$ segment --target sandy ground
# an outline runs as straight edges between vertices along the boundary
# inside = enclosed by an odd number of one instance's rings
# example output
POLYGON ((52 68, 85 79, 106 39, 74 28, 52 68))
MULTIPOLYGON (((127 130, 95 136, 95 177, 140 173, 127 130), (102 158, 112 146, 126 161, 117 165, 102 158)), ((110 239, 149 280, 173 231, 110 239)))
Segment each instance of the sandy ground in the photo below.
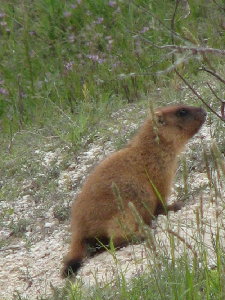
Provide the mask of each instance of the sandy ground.
MULTIPOLYGON (((23 297, 27 296, 31 299, 35 299, 39 296, 50 295, 53 287, 61 287, 66 282, 60 278, 61 260, 68 250, 69 230, 69 224, 61 224, 56 222, 49 210, 45 224, 40 224, 46 233, 44 237, 29 246, 21 240, 17 240, 14 244, 0 249, 0 299, 12 299, 18 292, 23 297)), ((216 196, 210 189, 206 171, 197 169, 193 171, 189 180, 191 191, 203 187, 188 199, 187 204, 177 213, 169 213, 169 217, 159 216, 152 231, 157 254, 170 257, 169 234, 175 235, 176 245, 176 256, 182 255, 186 249, 190 255, 198 254, 200 244, 204 244, 207 250, 209 263, 212 267, 216 265, 215 252, 213 246, 213 240, 218 228, 220 228, 220 235, 225 237, 225 210, 224 187, 220 186, 218 191, 222 194, 216 196)), ((131 245, 116 252, 116 260, 111 254, 106 252, 86 260, 77 277, 87 286, 93 285, 97 283, 101 284, 112 281, 121 271, 129 279, 143 272, 154 263, 155 256, 145 243, 135 245, 131 245)), ((86 152, 82 153, 75 163, 60 175, 58 187, 62 190, 70 181, 79 182, 79 186, 92 165, 114 150, 108 145, 104 145, 104 149, 98 144, 91 144, 86 152)), ((205 126, 197 137, 189 145, 186 153, 193 159, 193 149, 204 140, 210 142, 208 130, 205 126)), ((18 216, 22 216, 27 207, 35 209, 35 205, 27 194, 16 201, 18 216)), ((47 153, 43 158, 43 164, 48 164, 55 153, 47 153)), ((0 230, 0 236, 7 236, 7 228, 0 230)), ((177 196, 174 191, 171 201, 175 200, 177 196)), ((71 192, 71 198, 79 190, 71 192)), ((177 178, 176 187, 181 184, 177 178)))

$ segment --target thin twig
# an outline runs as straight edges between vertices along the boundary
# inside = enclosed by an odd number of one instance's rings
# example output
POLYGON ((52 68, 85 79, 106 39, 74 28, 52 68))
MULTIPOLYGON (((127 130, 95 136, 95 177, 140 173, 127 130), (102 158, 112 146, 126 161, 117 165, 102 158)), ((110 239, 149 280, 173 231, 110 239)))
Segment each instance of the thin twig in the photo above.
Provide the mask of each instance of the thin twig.
POLYGON ((176 237, 187 246, 187 248, 191 250, 195 258, 197 258, 197 253, 194 248, 193 248, 191 244, 190 244, 182 237, 177 233, 169 229, 167 229, 167 232, 175 236, 176 237))
POLYGON ((199 70, 205 71, 217 78, 218 80, 225 84, 225 80, 220 77, 220 75, 213 71, 208 69, 203 66, 203 68, 202 66, 199 70))
POLYGON ((215 48, 204 47, 184 46, 170 45, 158 46, 160 45, 156 45, 154 46, 160 49, 174 49, 178 51, 179 52, 191 51, 194 53, 192 54, 203 53, 208 53, 221 55, 225 55, 225 50, 223 50, 215 48))
POLYGON ((220 98, 215 92, 209 83, 207 81, 207 84, 212 93, 216 98, 217 99, 220 101, 221 105, 221 115, 224 120, 225 120, 225 101, 220 98))
POLYGON ((148 39, 142 36, 139 36, 141 39, 149 43, 153 46, 159 49, 172 49, 176 51, 181 53, 183 52, 190 51, 194 54, 199 54, 197 53, 203 54, 207 53, 220 55, 224 56, 225 54, 225 50, 217 49, 218 48, 202 47, 187 46, 169 45, 165 45, 161 46, 157 45, 148 39))
POLYGON ((213 89, 211 85, 207 82, 207 84, 210 90, 215 97, 215 98, 219 100, 222 104, 225 103, 216 93, 213 89))
MULTIPOLYGON (((177 11, 180 1, 181 0, 176 0, 176 2, 173 14, 171 21, 171 41, 173 45, 174 43, 174 35, 175 29, 174 31, 175 23, 175 19, 177 11)), ((175 56, 173 53, 172 58, 172 62, 174 65, 175 56)))
POLYGON ((150 69, 157 65, 158 64, 164 61, 170 57, 172 54, 173 56, 174 51, 172 51, 166 54, 158 60, 156 61, 146 68, 146 69, 150 69))
POLYGON ((224 101, 221 105, 221 114, 224 120, 225 120, 225 103, 224 101))
POLYGON ((17 245, 19 246, 14 246, 4 247, 0 249, 1 253, 3 251, 13 250, 17 250, 21 249, 21 246, 17 245))
POLYGON ((224 117, 219 115, 215 110, 211 108, 212 107, 207 104, 207 103, 199 94, 187 81, 177 70, 176 68, 175 70, 176 74, 180 77, 182 81, 186 84, 193 93, 193 95, 194 93, 208 109, 220 119, 223 121, 225 121, 225 118, 224 117))
MULTIPOLYGON (((134 2, 134 5, 138 8, 139 8, 146 13, 150 15, 158 21, 161 26, 162 24, 162 28, 163 26, 167 31, 171 32, 171 28, 167 27, 162 21, 162 20, 155 15, 149 10, 145 9, 143 6, 139 5, 136 5, 134 2)), ((178 33, 175 31, 173 32, 174 36, 175 36, 180 40, 184 41, 188 41, 188 42, 190 41, 186 38, 182 36, 178 33)))
POLYGON ((191 12, 190 11, 190 6, 188 0, 183 0, 183 4, 185 1, 185 7, 187 11, 187 13, 181 18, 185 19, 189 16, 191 12))
POLYGON ((218 7, 224 11, 225 11, 225 7, 220 6, 215 0, 212 1, 218 6, 216 7, 218 7))
POLYGON ((184 57, 180 58, 177 60, 171 65, 166 69, 161 71, 157 71, 156 74, 156 75, 160 76, 158 75, 166 74, 173 71, 175 69, 181 64, 185 64, 189 63, 190 60, 193 59, 193 56, 186 56, 188 57, 184 57))

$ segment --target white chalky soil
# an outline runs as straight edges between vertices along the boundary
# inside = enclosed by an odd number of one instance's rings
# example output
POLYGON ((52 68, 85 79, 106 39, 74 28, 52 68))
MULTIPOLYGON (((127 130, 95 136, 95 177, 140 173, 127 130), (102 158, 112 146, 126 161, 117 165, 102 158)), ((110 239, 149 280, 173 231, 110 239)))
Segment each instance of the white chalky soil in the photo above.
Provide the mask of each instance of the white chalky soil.
MULTIPOLYGON (((35 299, 39 296, 50 295, 52 291, 51 286, 59 287, 64 285, 65 281, 60 278, 60 270, 62 266, 62 258, 67 252, 68 248, 69 226, 64 224, 58 224, 49 212, 44 225, 46 232, 51 231, 44 238, 28 247, 23 241, 17 240, 13 245, 0 249, 0 299, 13 299, 13 294, 20 293, 22 297, 26 296, 30 299, 35 299)), ((159 216, 155 227, 152 231, 155 238, 157 251, 161 254, 169 253, 168 227, 174 232, 179 234, 190 246, 198 252, 198 248, 196 243, 199 239, 198 225, 196 219, 196 215, 200 210, 200 198, 202 198, 202 211, 204 212, 199 226, 203 227, 203 233, 202 238, 207 248, 210 266, 216 265, 216 260, 211 238, 216 234, 216 223, 221 227, 221 235, 225 236, 224 231, 225 210, 223 209, 224 203, 219 203, 213 202, 209 194, 209 190, 203 189, 200 194, 180 211, 176 213, 169 213, 169 217, 163 216, 159 216)), ((79 272, 77 276, 88 286, 96 284, 96 279, 99 284, 109 282, 122 271, 128 279, 143 272, 151 265, 151 256, 145 243, 137 245, 131 245, 117 251, 117 264, 110 253, 105 252, 85 261, 84 265, 79 272)), ((63 190, 70 181, 75 182, 79 179, 79 186, 91 168, 91 166, 113 150, 112 146, 108 145, 104 149, 104 153, 100 145, 91 144, 88 150, 79 156, 76 163, 73 163, 67 171, 61 172, 58 183, 58 187, 63 190)), ((20 218, 28 206, 31 211, 35 207, 29 197, 22 197, 17 200, 16 206, 17 208, 17 217, 20 218)), ((192 174, 191 182, 193 187, 197 187, 208 183, 206 173, 200 173, 196 170, 192 174)), ((204 127, 199 135, 198 134, 189 145, 199 144, 202 139, 209 141, 208 129, 204 127)), ((178 256, 183 254, 186 245, 177 238, 176 255, 178 256)), ((43 166, 48 166, 52 156, 59 155, 52 152, 43 157, 43 166)), ((7 229, 2 229, 0 233, 1 238, 8 235, 7 229)), ((76 192, 71 191, 71 199, 76 192)), ((190 145, 186 153, 191 152, 190 145)), ((176 199, 175 193, 172 198, 176 199)))

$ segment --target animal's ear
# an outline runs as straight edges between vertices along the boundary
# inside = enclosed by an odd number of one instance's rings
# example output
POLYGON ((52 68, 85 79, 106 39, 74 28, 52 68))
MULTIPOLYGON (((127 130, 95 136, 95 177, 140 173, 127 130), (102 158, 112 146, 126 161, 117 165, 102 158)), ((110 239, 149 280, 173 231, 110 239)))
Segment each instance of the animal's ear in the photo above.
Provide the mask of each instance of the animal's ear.
POLYGON ((156 111, 155 117, 156 115, 156 120, 157 124, 162 126, 166 125, 166 122, 163 115, 161 114, 163 113, 157 112, 156 111))

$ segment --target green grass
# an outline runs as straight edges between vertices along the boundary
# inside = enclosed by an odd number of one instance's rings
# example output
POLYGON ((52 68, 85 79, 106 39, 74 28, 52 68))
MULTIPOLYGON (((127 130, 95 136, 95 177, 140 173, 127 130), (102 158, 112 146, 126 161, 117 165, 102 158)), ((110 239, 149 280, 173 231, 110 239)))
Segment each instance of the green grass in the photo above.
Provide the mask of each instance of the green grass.
MULTIPOLYGON (((36 217, 43 217, 43 212, 53 207, 54 216, 61 222, 68 222, 69 215, 70 191, 56 192, 58 178, 61 172, 69 166, 75 155, 87 148, 90 143, 102 136, 102 143, 112 141, 115 149, 121 148, 136 129, 132 127, 129 132, 123 128, 134 123, 141 124, 151 105, 158 106, 181 102, 189 104, 199 104, 191 93, 182 88, 183 84, 173 73, 163 73, 160 77, 155 74, 171 66, 171 55, 167 56, 168 52, 160 50, 152 45, 171 44, 171 17, 174 11, 174 1, 166 0, 153 1, 149 0, 117 1, 84 0, 79 3, 71 0, 26 0, 20 1, 2 0, 0 11, 0 145, 0 202, 13 203, 19 197, 29 194, 37 205, 42 205, 36 212, 36 217), (58 166, 54 160, 49 169, 42 166, 40 156, 35 150, 47 151, 63 148, 62 161, 58 166), (125 111, 115 117, 111 114, 121 109, 125 111), (29 188, 23 187, 30 179, 29 188), (122 124, 125 118, 128 125, 122 124), (116 127, 118 134, 113 133, 116 127)), ((195 299, 225 299, 224 287, 225 267, 224 253, 219 236, 214 246, 218 264, 214 270, 208 266, 203 243, 200 257, 196 260, 191 260, 185 256, 172 261, 163 257, 160 267, 150 264, 146 274, 141 275, 130 281, 126 280, 124 274, 120 274, 111 284, 96 287, 88 290, 79 282, 66 284, 63 289, 55 289, 54 295, 46 300, 113 299, 195 299)), ((225 146, 224 137, 224 124, 209 113, 209 122, 213 123, 210 137, 216 141, 211 149, 203 145, 194 146, 188 161, 184 160, 178 172, 177 178, 180 184, 176 191, 181 198, 198 195, 205 187, 190 191, 193 164, 199 170, 206 170, 208 178, 212 181, 209 192, 222 202, 223 196, 220 192, 224 179, 225 168, 224 161, 225 146), (202 155, 196 161, 196 155, 202 151, 202 155)), ((225 13, 217 6, 224 6, 223 1, 189 0, 191 12, 188 17, 184 19, 184 8, 180 5, 176 15, 175 29, 179 35, 175 40, 176 44, 208 46, 223 49, 225 40, 223 18, 225 13)), ((218 94, 223 97, 224 85, 214 80, 207 74, 198 71, 199 66, 209 63, 224 77, 224 61, 222 57, 207 55, 207 59, 191 59, 188 64, 179 66, 179 71, 189 80, 194 82, 197 88, 214 109, 219 110, 219 102, 216 102, 206 86, 207 81, 212 81, 218 94)), ((9 221, 10 239, 0 241, 0 248, 9 245, 13 239, 26 239, 25 235, 27 226, 36 226, 34 219, 11 220, 15 209, 7 207, 0 212, 0 225, 9 221)), ((169 251, 174 252, 172 235, 169 251)), ((26 299, 18 295, 15 299, 26 299)))
MULTIPOLYGON (((52 125, 52 121, 59 118, 64 120, 68 133, 64 134, 75 144, 79 142, 91 124, 97 122, 102 115, 115 108, 118 104, 137 101, 157 87, 161 87, 169 84, 173 89, 173 84, 168 82, 168 75, 157 78, 154 73, 167 67, 171 64, 171 57, 165 58, 166 53, 156 48, 151 44, 161 45, 171 43, 171 34, 169 30, 174 7, 173 1, 154 1, 140 0, 112 2, 83 0, 80 4, 69 0, 40 0, 33 2, 29 0, 21 1, 2 1, 0 21, 0 85, 0 107, 1 127, 4 134, 11 135, 27 126, 36 125, 40 127, 51 124, 53 134, 58 134, 58 128, 52 125), (148 76, 138 76, 143 74, 148 74, 148 76)), ((199 1, 190 1, 191 13, 186 19, 182 18, 184 11, 181 6, 178 10, 175 28, 181 37, 175 42, 179 44, 189 44, 195 41, 201 45, 221 48, 224 44, 224 30, 221 24, 222 12, 215 3, 199 1)), ((186 74, 197 73, 196 61, 192 61, 184 70, 186 74)), ((209 58, 213 61, 220 62, 218 58, 209 58)))
MULTIPOLYGON (((207 250, 202 238, 202 234, 199 230, 199 244, 200 254, 197 260, 185 255, 178 259, 167 258, 169 252, 173 258, 176 250, 175 236, 170 235, 170 242, 167 246, 168 253, 159 257, 159 265, 156 258, 152 261, 152 251, 149 255, 149 264, 144 274, 139 274, 132 280, 128 281, 118 265, 118 276, 110 283, 103 285, 99 283, 89 290, 78 281, 66 283, 64 288, 53 287, 53 297, 39 297, 44 300, 114 299, 211 299, 224 299, 223 283, 225 266, 222 241, 220 241, 222 233, 218 232, 214 252, 217 257, 217 266, 213 269, 208 265, 207 250)), ((3 183, 0 200, 9 203, 14 201, 20 196, 29 194, 36 199, 37 205, 42 203, 42 209, 36 211, 37 218, 42 217, 43 211, 47 211, 50 207, 54 207, 54 216, 61 222, 68 221, 69 213, 69 205, 65 205, 65 201, 71 201, 68 191, 56 192, 57 182, 60 172, 67 169, 76 153, 72 144, 66 143, 66 149, 62 151, 63 161, 57 166, 56 161, 52 161, 50 168, 45 169, 42 165, 41 153, 61 149, 65 146, 62 140, 58 138, 47 139, 49 130, 45 131, 22 132, 15 136, 10 152, 6 150, 0 160, 1 167, 0 172, 3 183), (32 190, 21 188, 28 179, 33 179, 32 190), (38 149, 40 153, 36 153, 38 149)), ((198 171, 207 169, 207 174, 213 183, 210 187, 212 198, 216 195, 217 201, 224 203, 223 196, 219 193, 225 179, 224 158, 219 148, 224 150, 223 144, 219 142, 219 147, 215 144, 211 146, 193 145, 192 150, 186 157, 187 161, 182 164, 177 176, 181 182, 178 192, 178 197, 187 197, 199 199, 202 192, 200 187, 197 191, 191 187, 193 160, 198 171), (193 157, 198 153, 198 159, 193 157)), ((122 120, 128 120, 127 127, 140 117, 140 124, 144 118, 143 111, 149 106, 146 102, 140 103, 131 111, 128 106, 123 108, 116 118, 104 118, 98 128, 98 135, 103 138, 102 143, 113 140, 115 147, 122 146, 126 139, 121 127, 122 120), (111 136, 114 129, 120 130, 118 136, 111 136), (105 127, 110 124, 109 128, 105 127)), ((11 222, 9 226, 12 236, 4 242, 0 244, 3 248, 15 239, 22 239, 27 242, 27 247, 36 240, 30 241, 25 236, 27 226, 36 226, 34 218, 11 222)), ((175 96, 180 97, 178 92, 171 93, 166 87, 162 92, 162 106, 168 100, 172 102, 175 96)), ((5 221, 13 214, 13 208, 1 212, 0 222, 5 221)), ((224 131, 223 126, 217 125, 213 138, 219 141, 224 131)), ((14 299, 29 299, 19 295, 14 299)), ((215 117, 212 121, 216 124, 217 120, 215 117)), ((116 252, 112 251, 112 255, 116 256, 116 252)))
POLYGON ((215 299, 215 300, 224 298, 224 289, 223 287, 224 271, 222 273, 219 267, 224 268, 224 257, 221 257, 223 261, 219 264, 217 269, 210 269, 201 258, 193 265, 186 255, 176 261, 175 265, 163 257, 159 265, 150 265, 145 274, 136 276, 131 280, 126 280, 122 273, 109 284, 96 286, 89 289, 82 287, 82 283, 78 281, 76 283, 68 282, 63 289, 59 289, 55 288, 53 298, 46 298, 49 300, 61 300, 65 299, 72 300, 81 300, 90 299, 94 300, 98 299, 135 300, 141 299, 146 300, 158 299, 162 300, 167 299, 185 300, 215 299))

